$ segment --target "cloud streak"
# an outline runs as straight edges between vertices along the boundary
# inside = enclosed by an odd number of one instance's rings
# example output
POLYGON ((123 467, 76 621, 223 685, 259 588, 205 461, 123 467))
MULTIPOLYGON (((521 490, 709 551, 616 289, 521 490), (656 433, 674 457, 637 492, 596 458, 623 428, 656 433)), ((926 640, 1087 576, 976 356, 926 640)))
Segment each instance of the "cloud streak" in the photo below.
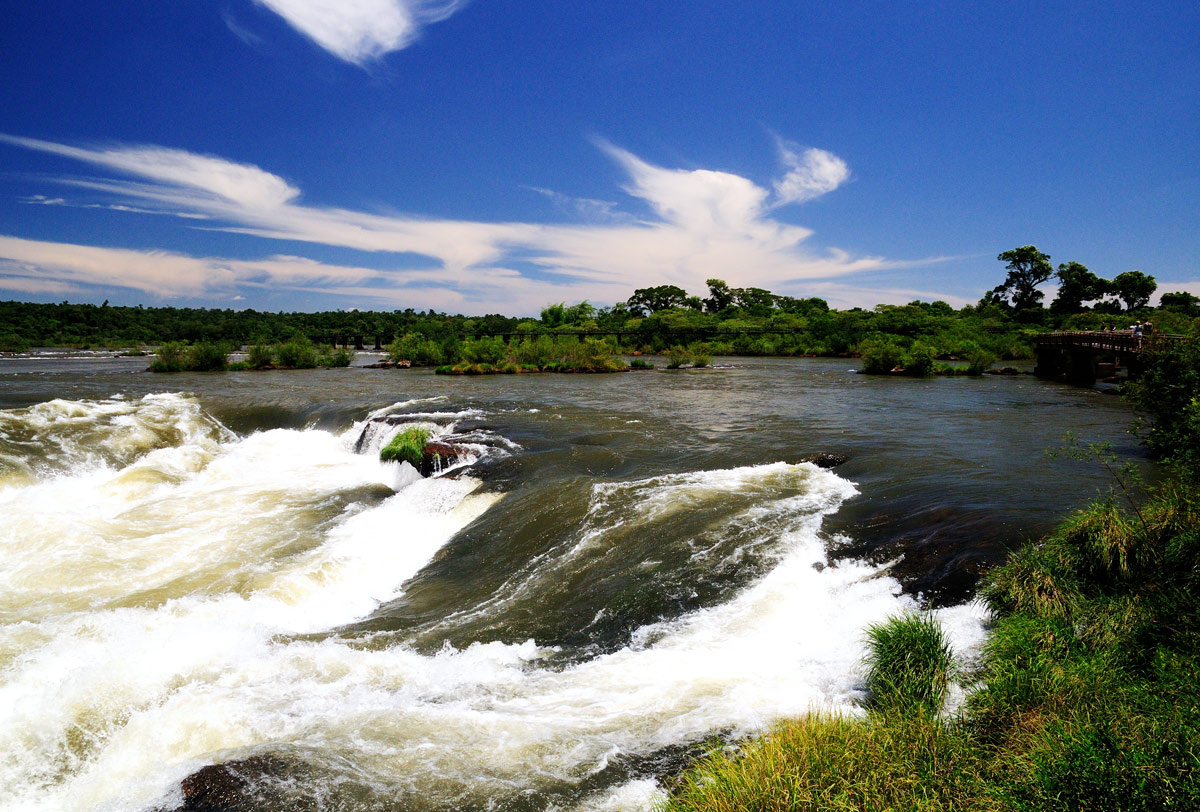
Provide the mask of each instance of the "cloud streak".
MULTIPOLYGON (((0 259, 45 271, 46 278, 65 284, 125 285, 159 296, 230 295, 243 284, 324 288, 334 295, 357 296, 394 304, 416 294, 436 308, 456 303, 528 313, 559 299, 624 300, 635 288, 670 283, 701 292, 707 278, 718 277, 783 293, 803 294, 817 281, 901 265, 875 256, 853 256, 835 249, 817 253, 805 248, 811 230, 777 220, 772 213, 784 203, 803 201, 833 190, 850 175, 843 160, 823 150, 784 151, 785 175, 774 182, 774 194, 744 176, 708 169, 683 170, 659 167, 613 144, 597 143, 625 174, 624 191, 647 207, 652 216, 639 217, 605 207, 606 222, 560 224, 424 219, 308 205, 296 185, 260 167, 158 146, 84 147, 0 134, 0 142, 81 161, 106 172, 106 178, 61 178, 61 183, 112 198, 104 206, 203 219, 204 227, 273 240, 288 240, 396 256, 385 270, 331 266, 291 255, 253 261, 194 258, 171 252, 131 252, 0 238, 0 259), (421 268, 413 268, 415 256, 425 258, 421 268)), ((66 205, 60 198, 43 197, 38 203, 66 205)))
POLYGON ((465 4, 457 0, 430 2, 426 0, 256 0, 259 4, 276 13, 297 31, 331 54, 345 61, 362 66, 391 52, 405 48, 415 40, 423 25, 445 19, 465 4))

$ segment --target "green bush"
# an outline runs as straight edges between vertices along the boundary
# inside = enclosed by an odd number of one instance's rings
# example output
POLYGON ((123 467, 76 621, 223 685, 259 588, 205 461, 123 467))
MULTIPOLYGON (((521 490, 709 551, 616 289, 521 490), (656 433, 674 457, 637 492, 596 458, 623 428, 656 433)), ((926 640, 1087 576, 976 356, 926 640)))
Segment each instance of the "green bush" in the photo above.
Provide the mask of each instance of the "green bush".
POLYGON ((996 360, 995 355, 983 349, 978 348, 974 348, 967 355, 968 366, 966 374, 973 376, 977 376, 981 375, 989 369, 996 360))
POLYGON ((155 354, 155 359, 151 362, 149 370, 153 372, 176 372, 183 371, 186 367, 186 346, 181 342, 167 342, 159 347, 155 354))
POLYGON ((185 360, 185 365, 188 370, 195 371, 219 371, 227 368, 228 362, 229 349, 221 344, 209 342, 198 342, 187 349, 185 360))
POLYGON ((1192 336, 1182 341, 1153 340, 1143 352, 1139 360, 1143 368, 1140 375, 1124 387, 1123 391, 1141 416, 1140 428, 1152 453, 1200 477, 1200 337, 1192 336))
POLYGON ((261 369, 271 365, 274 359, 274 354, 272 348, 268 345, 260 343, 256 343, 249 348, 245 362, 248 367, 254 369, 261 369))
POLYGON ((403 430, 390 440, 388 444, 380 451, 380 461, 385 462, 407 462, 415 468, 420 468, 425 448, 431 435, 431 431, 425 428, 414 426, 403 430))
POLYGON ((860 344, 858 350, 862 365, 860 371, 866 374, 888 374, 901 365, 903 358, 902 348, 893 341, 882 338, 872 338, 860 344))
POLYGON ((926 377, 933 374, 935 353, 930 346, 920 342, 914 342, 902 362, 903 370, 905 375, 916 377, 926 377))
POLYGON ((449 362, 457 362, 459 358, 457 352, 449 356, 442 345, 424 336, 407 332, 387 346, 387 351, 391 360, 395 362, 402 361, 408 361, 415 366, 437 366, 449 362))
POLYGON ((632 360, 629 365, 631 369, 638 370, 645 370, 654 369, 654 364, 643 360, 637 357, 636 359, 632 360))
POLYGON ((278 346, 275 353, 280 366, 296 369, 308 369, 315 368, 318 363, 318 354, 316 349, 307 338, 298 337, 278 346))
POLYGON ((497 336, 493 337, 467 341, 462 344, 462 356, 464 360, 477 364, 495 365, 505 360, 507 348, 502 339, 497 336))
POLYGON ((691 354, 686 348, 677 345, 666 350, 664 354, 668 357, 667 369, 678 369, 691 361, 691 354))
POLYGON ((352 354, 348 349, 343 347, 330 350, 322 355, 319 360, 320 365, 332 368, 342 368, 350 366, 353 358, 352 354))

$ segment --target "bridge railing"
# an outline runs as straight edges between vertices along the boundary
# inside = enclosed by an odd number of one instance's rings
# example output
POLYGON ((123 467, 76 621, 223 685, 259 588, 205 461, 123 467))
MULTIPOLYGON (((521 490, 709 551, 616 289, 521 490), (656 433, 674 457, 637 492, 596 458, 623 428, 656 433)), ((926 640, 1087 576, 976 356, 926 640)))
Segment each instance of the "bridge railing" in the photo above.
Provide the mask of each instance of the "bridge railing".
POLYGON ((1039 334, 1035 342, 1040 346, 1065 346, 1113 352, 1137 353, 1151 341, 1185 341, 1185 336, 1172 334, 1156 333, 1137 335, 1131 330, 1121 331, 1064 331, 1039 334))

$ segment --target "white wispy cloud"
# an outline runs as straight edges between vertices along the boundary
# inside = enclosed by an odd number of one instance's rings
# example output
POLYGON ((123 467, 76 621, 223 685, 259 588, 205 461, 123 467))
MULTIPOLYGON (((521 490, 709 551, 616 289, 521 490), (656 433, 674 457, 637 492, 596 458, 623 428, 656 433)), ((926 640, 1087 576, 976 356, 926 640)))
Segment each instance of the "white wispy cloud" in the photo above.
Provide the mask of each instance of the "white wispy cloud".
MULTIPOLYGON (((261 167, 159 146, 84 147, 0 134, 0 142, 71 158, 105 170, 109 177, 60 179, 74 188, 112 198, 103 205, 202 219, 208 228, 262 237, 398 255, 394 268, 383 270, 331 266, 295 256, 248 261, 190 257, 170 252, 111 253, 115 250, 5 239, 0 242, 0 258, 47 271, 46 277, 67 284, 121 284, 161 296, 227 294, 239 285, 264 284, 301 289, 316 287, 335 295, 442 308, 475 305, 482 309, 532 313, 549 301, 570 300, 614 301, 626 299, 635 288, 670 283, 694 292, 704 292, 706 278, 722 277, 737 285, 763 287, 782 294, 811 295, 812 282, 903 265, 877 256, 854 256, 836 249, 813 251, 804 246, 812 231, 774 218, 773 213, 784 197, 795 203, 818 188, 828 191, 848 175, 844 162, 826 151, 808 159, 800 156, 774 193, 740 175, 707 169, 682 170, 659 167, 605 141, 598 144, 626 173, 625 192, 644 202, 654 216, 635 217, 603 207, 607 221, 558 224, 430 219, 306 205, 298 187, 261 167), (422 269, 409 268, 413 254, 429 258, 422 269)), ((60 205, 58 198, 45 197, 37 202, 60 205)))
POLYGON ((296 30, 330 53, 348 62, 363 65, 388 53, 407 47, 418 35, 423 25, 445 19, 465 4, 459 0, 432 2, 428 0, 256 0, 262 5, 279 15, 296 30))
POLYGON ((839 157, 827 151, 815 148, 804 148, 777 137, 777 146, 781 161, 787 169, 787 173, 773 184, 776 197, 775 205, 784 205, 811 200, 835 190, 850 178, 849 166, 839 157))

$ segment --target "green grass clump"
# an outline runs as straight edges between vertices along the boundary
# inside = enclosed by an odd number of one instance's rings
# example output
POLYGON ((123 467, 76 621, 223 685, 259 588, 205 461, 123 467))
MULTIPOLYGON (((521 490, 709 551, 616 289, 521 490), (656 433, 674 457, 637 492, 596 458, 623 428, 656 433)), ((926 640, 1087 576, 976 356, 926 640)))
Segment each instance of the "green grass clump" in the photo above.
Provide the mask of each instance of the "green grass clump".
POLYGON ((430 430, 419 427, 410 427, 397 434, 380 452, 380 461, 385 462, 407 462, 415 468, 419 469, 426 445, 430 438, 431 434, 430 430))
POLYGON ((948 724, 924 714, 863 720, 817 715, 780 724, 766 736, 733 753, 714 752, 696 769, 684 774, 659 812, 790 812, 794 810, 997 810, 1003 807, 987 797, 978 752, 948 724))
POLYGON ((640 359, 635 359, 631 361, 629 365, 632 370, 647 370, 654 369, 655 365, 653 363, 640 359))
POLYGON ((865 686, 869 695, 869 707, 882 712, 889 712, 938 714, 943 706, 953 667, 953 655, 947 638, 939 623, 931 615, 914 613, 890 619, 867 628, 868 652, 866 659, 868 670, 865 686))

